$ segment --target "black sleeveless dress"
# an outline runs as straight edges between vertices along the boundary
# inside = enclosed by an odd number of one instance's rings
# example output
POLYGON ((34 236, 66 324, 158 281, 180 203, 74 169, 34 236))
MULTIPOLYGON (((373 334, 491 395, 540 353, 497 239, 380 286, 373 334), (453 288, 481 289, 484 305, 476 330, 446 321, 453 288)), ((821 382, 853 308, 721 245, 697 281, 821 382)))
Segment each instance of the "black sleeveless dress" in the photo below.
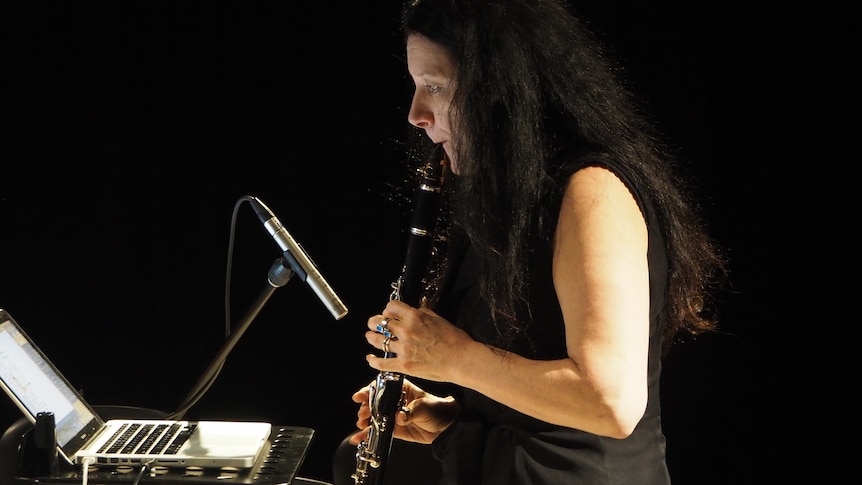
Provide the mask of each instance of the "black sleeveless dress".
MULTIPOLYGON (((666 252, 658 223, 649 203, 622 172, 611 163, 601 162, 625 182, 638 202, 648 224, 651 316, 648 374, 648 404, 643 417, 630 437, 619 440, 547 423, 525 415, 471 390, 449 385, 447 390, 465 407, 462 416, 433 442, 432 449, 443 468, 442 485, 480 485, 669 484, 670 480, 665 459, 665 438, 661 430, 659 387, 661 367, 661 315, 665 300, 667 269, 666 252)), ((551 246, 537 248, 533 261, 530 292, 532 319, 525 337, 516 340, 510 350, 532 359, 558 359, 566 357, 563 319, 551 278, 551 246)), ((476 255, 468 248, 462 250, 460 264, 450 261, 451 273, 436 309, 439 313, 463 328, 479 341, 495 342, 496 333, 490 321, 487 307, 478 295, 476 255)))

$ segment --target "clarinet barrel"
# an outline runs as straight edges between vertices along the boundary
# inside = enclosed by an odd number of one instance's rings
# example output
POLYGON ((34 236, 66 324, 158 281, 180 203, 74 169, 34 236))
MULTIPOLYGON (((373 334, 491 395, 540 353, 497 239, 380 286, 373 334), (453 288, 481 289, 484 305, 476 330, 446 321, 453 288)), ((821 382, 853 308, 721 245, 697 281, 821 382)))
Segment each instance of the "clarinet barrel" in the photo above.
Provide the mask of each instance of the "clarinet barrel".
POLYGON ((424 292, 424 282, 431 256, 431 249, 436 221, 440 206, 441 192, 445 163, 441 149, 438 145, 433 152, 428 162, 418 170, 420 177, 420 182, 414 197, 414 209, 405 261, 397 288, 397 298, 413 306, 419 306, 424 292))

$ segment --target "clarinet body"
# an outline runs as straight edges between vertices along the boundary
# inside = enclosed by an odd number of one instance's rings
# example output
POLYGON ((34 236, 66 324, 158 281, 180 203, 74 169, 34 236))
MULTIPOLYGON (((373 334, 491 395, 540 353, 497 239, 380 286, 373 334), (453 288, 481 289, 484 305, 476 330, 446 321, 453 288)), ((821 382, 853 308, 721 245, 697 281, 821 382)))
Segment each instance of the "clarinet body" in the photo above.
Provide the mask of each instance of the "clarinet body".
MULTIPOLYGON (((433 233, 441 200, 441 191, 445 169, 445 161, 442 147, 437 145, 423 166, 418 169, 419 184, 414 197, 414 211, 408 239, 408 246, 404 265, 398 278, 392 285, 390 300, 397 299, 414 306, 419 306, 424 292, 424 279, 430 262, 433 233)), ((369 393, 369 404, 371 412, 371 425, 367 437, 357 447, 355 472, 352 476, 356 485, 382 485, 392 441, 396 414, 404 406, 403 374, 388 372, 379 372, 369 393)), ((394 353, 386 351, 382 357, 387 358, 395 357, 394 353)))

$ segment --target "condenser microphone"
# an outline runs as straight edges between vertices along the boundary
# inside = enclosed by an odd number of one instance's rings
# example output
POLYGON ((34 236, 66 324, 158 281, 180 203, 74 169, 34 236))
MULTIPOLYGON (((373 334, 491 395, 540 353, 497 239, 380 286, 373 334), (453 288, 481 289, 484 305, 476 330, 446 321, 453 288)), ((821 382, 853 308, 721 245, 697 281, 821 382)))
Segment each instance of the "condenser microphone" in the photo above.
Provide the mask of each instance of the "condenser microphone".
POLYGON ((326 281, 310 258, 273 213, 260 199, 254 196, 249 196, 251 206, 267 230, 281 249, 285 252, 285 257, 289 259, 295 273, 299 277, 309 285, 337 321, 348 313, 347 308, 326 281))

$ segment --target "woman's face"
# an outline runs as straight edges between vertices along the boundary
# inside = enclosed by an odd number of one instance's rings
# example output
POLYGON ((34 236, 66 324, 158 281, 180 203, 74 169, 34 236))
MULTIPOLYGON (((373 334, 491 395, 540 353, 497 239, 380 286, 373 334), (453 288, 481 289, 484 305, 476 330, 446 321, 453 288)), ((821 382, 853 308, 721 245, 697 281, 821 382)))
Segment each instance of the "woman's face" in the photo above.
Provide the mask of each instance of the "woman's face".
POLYGON ((450 104, 454 87, 454 65, 447 51, 424 36, 413 34, 407 38, 406 47, 408 70, 415 84, 415 89, 408 117, 408 121, 415 126, 424 129, 429 138, 436 144, 442 144, 449 161, 449 168, 453 173, 458 174, 458 165, 454 155, 452 135, 450 128, 450 104))

